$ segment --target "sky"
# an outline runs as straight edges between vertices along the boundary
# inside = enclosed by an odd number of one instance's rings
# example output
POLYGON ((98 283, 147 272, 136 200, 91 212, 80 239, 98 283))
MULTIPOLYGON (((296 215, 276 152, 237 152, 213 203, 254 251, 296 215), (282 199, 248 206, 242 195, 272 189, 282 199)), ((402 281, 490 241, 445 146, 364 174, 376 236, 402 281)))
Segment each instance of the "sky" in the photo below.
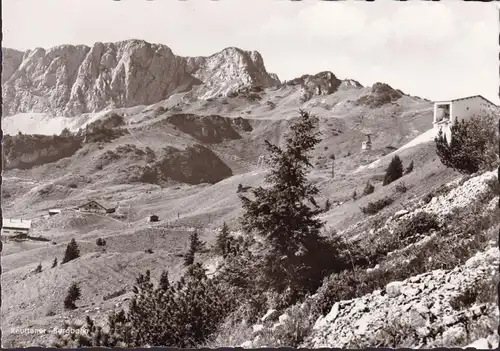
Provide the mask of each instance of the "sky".
POLYGON ((96 42, 111 42, 129 39, 140 39, 169 46, 174 53, 183 56, 207 56, 233 45, 245 50, 257 50, 262 54, 267 70, 277 74, 282 81, 322 71, 331 71, 340 79, 352 78, 367 86, 380 81, 410 94, 437 100, 442 100, 479 94, 499 104, 499 45, 498 41, 499 23, 498 7, 493 3, 466 2, 451 0, 436 2, 395 2, 390 0, 364 1, 322 2, 315 0, 294 1, 284 0, 190 0, 186 1, 166 0, 2 0, 3 47, 25 50, 40 47, 47 48, 63 44, 81 44, 92 45, 96 42))

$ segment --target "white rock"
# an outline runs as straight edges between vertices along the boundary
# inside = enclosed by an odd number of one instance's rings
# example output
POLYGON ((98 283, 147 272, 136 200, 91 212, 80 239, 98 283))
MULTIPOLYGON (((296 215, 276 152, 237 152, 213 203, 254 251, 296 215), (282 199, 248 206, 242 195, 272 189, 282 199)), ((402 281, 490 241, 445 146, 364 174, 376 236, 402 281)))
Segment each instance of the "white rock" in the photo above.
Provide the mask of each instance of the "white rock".
POLYGON ((289 319, 289 315, 285 313, 286 314, 281 314, 283 315, 279 316, 279 319, 278 319, 280 323, 284 323, 285 321, 289 319))
POLYGON ((261 324, 256 324, 258 325, 253 325, 253 332, 256 333, 262 330, 265 327, 261 324))
POLYGON ((270 320, 274 319, 277 315, 277 311, 274 309, 269 309, 266 313, 261 319, 262 322, 265 322, 266 320, 270 320))
POLYGON ((240 345, 240 347, 245 348, 252 348, 252 341, 250 340, 248 340, 244 342, 240 345))
POLYGON ((401 292, 401 290, 404 285, 404 283, 399 281, 394 281, 396 282, 391 282, 387 284, 385 289, 389 297, 394 297, 398 296, 401 292))
POLYGON ((491 349, 492 347, 489 342, 486 338, 481 338, 464 347, 467 348, 486 349, 491 349))

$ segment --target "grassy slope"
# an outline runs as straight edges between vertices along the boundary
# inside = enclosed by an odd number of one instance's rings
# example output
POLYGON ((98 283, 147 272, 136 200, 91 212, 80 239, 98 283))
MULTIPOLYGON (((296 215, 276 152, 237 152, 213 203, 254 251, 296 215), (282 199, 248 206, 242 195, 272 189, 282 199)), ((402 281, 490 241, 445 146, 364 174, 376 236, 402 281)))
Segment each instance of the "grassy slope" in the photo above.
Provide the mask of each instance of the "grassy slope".
MULTIPOLYGON (((263 153, 262 142, 266 138, 275 143, 281 142, 288 123, 283 117, 297 115, 296 92, 276 91, 269 99, 280 100, 276 95, 281 94, 281 107, 275 111, 269 111, 262 101, 253 105, 233 100, 232 116, 239 116, 243 109, 250 111, 244 117, 260 116, 251 122, 254 130, 241 140, 210 146, 233 170, 235 175, 216 184, 192 186, 177 184, 164 188, 156 185, 115 183, 123 168, 136 161, 129 158, 107 165, 102 172, 94 168, 94 162, 107 151, 128 143, 157 149, 167 144, 180 146, 192 143, 193 139, 168 127, 152 131, 144 124, 134 124, 132 133, 100 148, 95 145, 87 146, 71 158, 25 171, 14 170, 6 173, 6 188, 16 193, 4 203, 5 217, 31 217, 44 215, 49 208, 75 206, 92 197, 114 205, 119 204, 118 212, 125 214, 126 218, 114 219, 71 212, 49 218, 40 218, 34 222, 34 235, 46 237, 55 242, 7 243, 2 254, 4 271, 2 316, 6 326, 51 325, 69 313, 62 310, 62 302, 65 291, 73 279, 81 282, 83 297, 72 315, 82 319, 88 306, 110 309, 114 305, 101 299, 106 294, 132 284, 137 275, 150 268, 155 277, 164 269, 169 269, 175 278, 182 272, 182 260, 179 256, 187 247, 188 231, 194 227, 216 228, 226 221, 235 229, 241 208, 236 192, 238 184, 257 186, 263 183, 265 172, 255 169, 256 158, 263 153), (76 238, 82 250, 82 257, 75 261, 53 269, 49 268, 54 257, 62 258, 65 246, 71 238, 76 238), (153 227, 144 220, 151 213, 158 214, 162 221, 153 227), (94 244, 97 237, 107 238, 106 253, 94 244), (185 226, 184 230, 166 229, 155 229, 156 226, 166 226, 166 222, 176 226, 185 226), (29 274, 40 261, 44 271, 38 275, 29 274), (144 253, 146 248, 153 248, 153 254, 144 253), (52 183, 49 192, 40 191, 52 183), (51 309, 57 316, 46 316, 51 309), (69 187, 69 183, 76 183, 76 188, 69 187)), ((325 101, 327 108, 310 108, 321 117, 321 127, 324 139, 314 155, 314 159, 325 158, 333 151, 336 155, 336 177, 331 180, 328 162, 323 169, 314 169, 311 176, 321 190, 320 205, 328 198, 333 201, 348 201, 356 188, 359 194, 366 181, 382 173, 387 165, 382 162, 379 168, 353 173, 358 166, 378 159, 388 145, 399 146, 411 139, 412 129, 423 133, 429 126, 428 112, 409 112, 391 133, 381 132, 374 138, 374 151, 361 154, 359 149, 363 136, 363 123, 382 128, 394 127, 394 121, 385 119, 385 114, 400 110, 417 111, 427 104, 402 101, 408 106, 400 107, 388 106, 372 113, 367 117, 375 122, 356 122, 360 109, 336 107, 336 103, 349 96, 352 101, 357 95, 352 93, 316 99, 325 101), (330 132, 332 128, 343 129, 345 133, 335 136, 330 132)), ((408 197, 425 195, 431 187, 446 182, 456 175, 442 167, 435 158, 432 146, 422 145, 405 150, 400 155, 406 165, 413 158, 416 171, 403 179, 411 189, 385 211, 391 212, 399 210, 408 197)), ((376 192, 355 202, 349 201, 325 214, 324 218, 329 226, 344 229, 365 218, 358 208, 371 200, 392 192, 392 186, 382 188, 380 182, 375 182, 376 192)), ((213 103, 215 107, 190 105, 191 112, 221 113, 230 106, 213 103)), ((213 231, 205 230, 201 238, 210 242, 214 236, 213 231)), ((148 124, 165 117, 160 116, 144 123, 148 124)))

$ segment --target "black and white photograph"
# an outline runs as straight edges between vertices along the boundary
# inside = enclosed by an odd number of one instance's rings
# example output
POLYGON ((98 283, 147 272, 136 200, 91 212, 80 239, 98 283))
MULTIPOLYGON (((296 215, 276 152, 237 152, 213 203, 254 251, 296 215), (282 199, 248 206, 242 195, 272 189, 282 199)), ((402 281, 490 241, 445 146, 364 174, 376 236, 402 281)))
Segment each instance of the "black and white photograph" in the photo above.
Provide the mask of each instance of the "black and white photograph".
POLYGON ((498 305, 500 212, 500 130, 499 59, 500 7, 494 2, 418 1, 160 0, 3 0, 2 5, 2 117, 1 346, 6 348, 41 347, 74 348, 84 347, 267 348, 431 348, 440 347, 492 349, 499 347, 499 309, 498 305))

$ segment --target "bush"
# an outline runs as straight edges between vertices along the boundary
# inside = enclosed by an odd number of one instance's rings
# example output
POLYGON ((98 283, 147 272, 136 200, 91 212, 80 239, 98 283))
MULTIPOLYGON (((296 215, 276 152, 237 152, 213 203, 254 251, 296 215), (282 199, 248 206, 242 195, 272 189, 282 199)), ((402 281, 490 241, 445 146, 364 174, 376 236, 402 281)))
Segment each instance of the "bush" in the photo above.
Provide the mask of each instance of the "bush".
POLYGON ((487 114, 482 116, 476 116, 470 120, 461 120, 455 119, 455 123, 451 128, 451 141, 448 141, 445 134, 440 131, 435 139, 436 148, 436 152, 443 165, 465 174, 472 174, 482 170, 491 170, 497 161, 498 139, 496 128, 491 128, 496 122, 493 114, 487 114))
POLYGON ((80 252, 77 244, 75 240, 76 239, 71 239, 70 243, 67 245, 66 249, 65 254, 61 263, 63 264, 67 262, 71 261, 80 257, 80 252))
POLYGON ((76 309, 76 305, 75 304, 76 300, 80 299, 81 295, 81 292, 79 287, 77 283, 73 282, 69 288, 67 292, 67 294, 64 300, 64 307, 67 309, 76 309))
POLYGON ((386 171, 383 182, 383 186, 387 185, 402 177, 403 175, 403 165, 401 159, 396 155, 392 158, 391 162, 386 170, 386 171))
POLYGON ((106 244, 106 240, 102 238, 98 238, 96 241, 96 245, 99 246, 105 246, 106 244))
POLYGON ((440 228, 439 222, 437 216, 434 214, 422 211, 400 223, 396 231, 397 238, 401 240, 409 239, 418 235, 428 234, 431 230, 439 230, 440 228))
POLYGON ((405 184, 404 182, 401 182, 397 184, 395 188, 396 192, 402 193, 406 193, 406 192, 408 189, 405 184))
POLYGON ((378 213, 379 211, 393 203, 393 199, 389 197, 385 197, 383 198, 373 202, 369 202, 367 206, 361 208, 361 210, 364 214, 368 214, 372 215, 378 213))
POLYGON ((153 252, 154 251, 150 248, 148 249, 146 249, 145 252, 146 253, 152 254, 153 252))
POLYGON ((94 321, 88 316, 86 322, 87 334, 60 336, 55 346, 62 347, 81 347, 92 346, 115 347, 136 347, 157 346, 183 348, 194 348, 204 342, 214 333, 225 318, 234 307, 235 303, 216 279, 207 279, 199 265, 195 264, 192 268, 200 273, 183 276, 176 284, 164 284, 155 288, 151 280, 149 271, 137 278, 137 283, 134 287, 135 296, 131 300, 128 309, 110 313, 106 329, 95 325, 94 321))
POLYGON ((363 196, 371 194, 374 192, 375 188, 372 184, 368 181, 363 191, 363 196))
POLYGON ((54 258, 51 268, 53 268, 57 266, 58 262, 57 258, 58 257, 54 258))

